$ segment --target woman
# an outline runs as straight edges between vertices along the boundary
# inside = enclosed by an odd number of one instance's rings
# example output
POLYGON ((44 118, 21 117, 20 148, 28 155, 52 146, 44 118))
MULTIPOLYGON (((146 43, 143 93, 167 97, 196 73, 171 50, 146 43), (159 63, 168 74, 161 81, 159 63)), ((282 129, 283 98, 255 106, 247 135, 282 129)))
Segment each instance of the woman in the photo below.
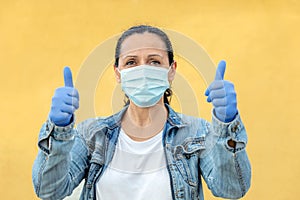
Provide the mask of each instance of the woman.
POLYGON ((36 194, 43 199, 62 199, 70 194, 84 178, 85 181, 80 200, 93 199, 109 200, 114 199, 166 199, 203 199, 201 177, 203 177, 209 188, 215 196, 226 198, 239 198, 245 195, 250 186, 251 170, 249 161, 245 149, 247 141, 247 136, 236 107, 236 95, 232 83, 223 80, 225 69, 225 62, 221 61, 218 67, 215 81, 210 85, 205 93, 208 101, 213 103, 212 124, 202 119, 192 117, 177 113, 169 106, 168 98, 171 94, 170 85, 174 78, 176 70, 176 63, 173 59, 173 52, 171 43, 164 32, 155 27, 141 25, 132 27, 123 33, 118 42, 116 48, 114 69, 116 78, 129 100, 120 112, 106 118, 89 119, 79 124, 74 129, 74 112, 79 106, 79 94, 73 86, 71 73, 68 67, 64 70, 65 86, 57 89, 52 100, 52 105, 48 120, 43 126, 40 132, 38 145, 40 149, 33 167, 33 181, 36 194))

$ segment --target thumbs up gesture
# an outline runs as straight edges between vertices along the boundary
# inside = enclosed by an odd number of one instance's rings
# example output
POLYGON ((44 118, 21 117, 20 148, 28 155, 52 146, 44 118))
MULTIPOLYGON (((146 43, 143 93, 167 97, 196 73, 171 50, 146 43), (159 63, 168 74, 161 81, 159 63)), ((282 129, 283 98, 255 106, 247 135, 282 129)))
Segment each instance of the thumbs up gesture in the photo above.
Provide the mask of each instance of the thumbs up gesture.
POLYGON ((63 87, 57 88, 54 95, 52 99, 52 104, 51 109, 49 115, 50 119, 55 125, 60 126, 66 126, 70 124, 72 122, 73 118, 72 118, 74 113, 79 107, 79 96, 78 92, 73 86, 72 74, 70 68, 65 66, 64 71, 64 78, 65 86, 63 87))
POLYGON ((207 97, 207 101, 212 103, 213 104, 216 117, 221 121, 226 123, 232 121, 235 117, 237 113, 237 107, 236 92, 235 92, 233 83, 232 83, 228 81, 224 80, 224 75, 226 67, 226 63, 225 61, 221 61, 218 66, 216 73, 215 80, 210 84, 205 93, 207 97))

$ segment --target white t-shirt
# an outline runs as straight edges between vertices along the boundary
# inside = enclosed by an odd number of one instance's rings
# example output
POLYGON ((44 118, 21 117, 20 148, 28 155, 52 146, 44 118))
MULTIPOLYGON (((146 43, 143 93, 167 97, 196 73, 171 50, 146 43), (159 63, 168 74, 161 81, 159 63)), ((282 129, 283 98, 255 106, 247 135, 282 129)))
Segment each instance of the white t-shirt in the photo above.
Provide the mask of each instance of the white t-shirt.
POLYGON ((164 151, 162 144, 162 132, 150 139, 145 141, 139 142, 133 140, 125 134, 125 132, 121 129, 113 159, 96 185, 96 194, 97 200, 154 200, 152 199, 168 200, 172 200, 169 174, 168 174, 166 161, 164 151))

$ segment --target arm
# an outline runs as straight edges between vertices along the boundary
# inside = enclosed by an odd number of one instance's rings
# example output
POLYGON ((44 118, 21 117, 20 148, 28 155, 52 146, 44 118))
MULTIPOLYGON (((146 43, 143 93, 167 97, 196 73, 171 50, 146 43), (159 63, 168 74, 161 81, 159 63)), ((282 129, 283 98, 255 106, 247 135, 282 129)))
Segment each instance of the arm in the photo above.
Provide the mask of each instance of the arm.
POLYGON ((67 66, 64 70, 64 74, 65 86, 57 89, 52 99, 52 104, 49 116, 49 120, 43 125, 40 132, 38 145, 39 147, 39 151, 33 167, 32 176, 36 194, 43 199, 51 199, 55 200, 64 198, 66 196, 71 194, 73 190, 80 182, 84 176, 88 165, 88 151, 83 138, 79 133, 84 133, 84 130, 77 131, 74 127, 74 112, 79 106, 79 95, 77 90, 73 86, 72 75, 70 70, 67 66))
POLYGON ((245 148, 247 143, 247 137, 245 129, 239 115, 230 123, 225 123, 220 121, 213 115, 212 125, 208 125, 208 131, 206 139, 207 149, 200 157, 200 168, 202 175, 206 182, 209 188, 215 196, 226 198, 240 198, 246 194, 250 186, 251 176, 251 168, 245 148), (227 144, 232 140, 236 144, 234 148, 227 144))
POLYGON ((38 145, 39 147, 39 151, 33 166, 32 175, 35 191, 38 197, 43 199, 56 200, 61 199, 71 194, 74 188, 76 188, 84 177, 88 166, 88 151, 82 137, 74 127, 73 129, 74 124, 71 124, 65 127, 58 127, 48 120, 42 127, 40 132, 38 145))
POLYGON ((226 63, 222 60, 218 66, 216 73, 215 79, 208 88, 205 93, 208 96, 207 101, 212 103, 214 107, 212 116, 212 126, 208 125, 206 141, 207 145, 207 149, 201 157, 201 170, 203 176, 214 195, 226 198, 239 198, 245 195, 250 186, 251 172, 251 168, 245 149, 247 142, 247 137, 245 129, 237 110, 237 104, 236 95, 233 84, 229 81, 223 80, 226 67, 226 63))

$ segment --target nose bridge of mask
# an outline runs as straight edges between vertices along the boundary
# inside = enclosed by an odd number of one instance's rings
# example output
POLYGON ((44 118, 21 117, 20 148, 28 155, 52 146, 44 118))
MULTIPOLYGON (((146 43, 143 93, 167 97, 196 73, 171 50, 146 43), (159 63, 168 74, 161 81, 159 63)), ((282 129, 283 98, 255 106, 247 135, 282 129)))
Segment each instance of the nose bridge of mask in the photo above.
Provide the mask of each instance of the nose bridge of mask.
POLYGON ((161 67, 149 66, 145 66, 145 70, 144 72, 146 77, 150 77, 156 79, 167 78, 168 74, 168 72, 169 70, 165 68, 161 67))
POLYGON ((131 80, 143 77, 149 77, 154 78, 161 79, 162 76, 167 76, 163 78, 168 78, 168 74, 171 68, 171 65, 167 70, 166 68, 148 65, 141 65, 139 66, 133 67, 126 69, 120 70, 118 67, 118 70, 121 75, 121 82, 123 78, 124 79, 131 80))

